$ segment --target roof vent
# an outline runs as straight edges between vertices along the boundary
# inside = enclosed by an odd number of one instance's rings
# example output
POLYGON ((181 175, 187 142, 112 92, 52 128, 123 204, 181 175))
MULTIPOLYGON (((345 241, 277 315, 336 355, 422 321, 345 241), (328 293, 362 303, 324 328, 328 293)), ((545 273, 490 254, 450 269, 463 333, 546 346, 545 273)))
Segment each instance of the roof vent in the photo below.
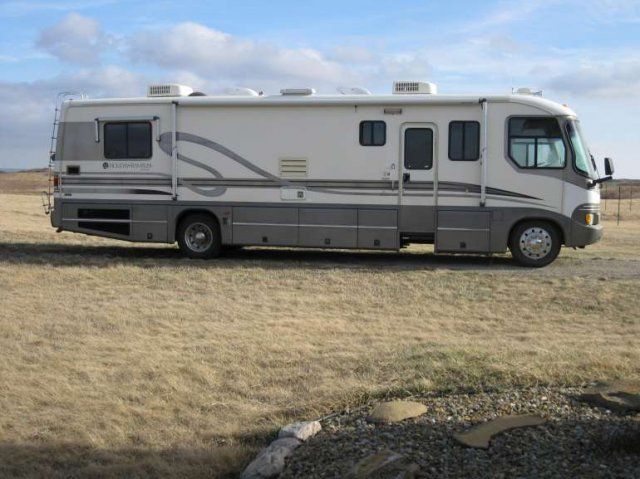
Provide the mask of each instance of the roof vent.
POLYGON ((286 89, 281 89, 280 92, 282 95, 289 96, 307 96, 312 95, 316 93, 315 89, 311 88, 290 88, 286 89))
POLYGON ((230 87, 232 88, 227 88, 223 91, 228 95, 235 96, 250 96, 254 97, 261 96, 258 92, 252 89, 244 87, 230 87))
POLYGON ((188 96, 193 93, 193 89, 187 86, 178 84, 158 84, 154 85, 149 85, 147 97, 173 97, 188 96))
POLYGON ((341 95, 372 95, 371 91, 363 87, 356 86, 354 87, 338 87, 337 90, 341 95))
POLYGON ((537 90, 537 91, 527 87, 522 87, 520 88, 519 88, 514 91, 512 89, 512 94, 525 95, 542 96, 542 90, 537 90))
POLYGON ((412 81, 396 81, 393 85, 393 94, 437 94, 437 86, 433 83, 428 82, 412 81))

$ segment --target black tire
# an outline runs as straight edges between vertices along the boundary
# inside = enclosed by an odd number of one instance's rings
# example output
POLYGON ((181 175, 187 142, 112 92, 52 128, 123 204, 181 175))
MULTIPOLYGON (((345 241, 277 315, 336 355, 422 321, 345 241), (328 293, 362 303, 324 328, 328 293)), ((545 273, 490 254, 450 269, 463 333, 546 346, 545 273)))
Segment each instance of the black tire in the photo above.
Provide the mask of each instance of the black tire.
POLYGON ((512 230, 509 240, 509 248, 512 254, 513 259, 520 265, 528 267, 542 267, 546 266, 555 260, 559 253, 561 248, 561 237, 557 229, 553 224, 543 221, 529 221, 520 224, 512 230))
POLYGON ((222 250, 220 229, 217 220, 209 215, 201 213, 191 214, 181 220, 177 229, 177 239, 180 249, 185 256, 196 259, 204 259, 213 258, 219 256, 222 250))

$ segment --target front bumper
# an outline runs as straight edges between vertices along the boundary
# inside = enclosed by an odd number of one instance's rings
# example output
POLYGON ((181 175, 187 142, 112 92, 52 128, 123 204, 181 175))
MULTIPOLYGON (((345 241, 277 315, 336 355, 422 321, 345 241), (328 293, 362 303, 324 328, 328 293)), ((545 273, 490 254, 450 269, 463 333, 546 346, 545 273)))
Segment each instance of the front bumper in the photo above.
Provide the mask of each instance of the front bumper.
POLYGON ((598 242, 603 237, 603 230, 601 220, 600 208, 599 204, 585 204, 576 208, 573 213, 571 219, 571 224, 569 237, 565 242, 567 246, 577 247, 581 247, 598 242), (589 213, 594 215, 594 225, 587 225, 585 221, 585 216, 589 213))
POLYGON ((570 237, 567 242, 567 246, 576 247, 581 247, 599 242, 603 235, 603 229, 601 224, 590 226, 576 222, 578 221, 571 221, 571 228, 570 237))

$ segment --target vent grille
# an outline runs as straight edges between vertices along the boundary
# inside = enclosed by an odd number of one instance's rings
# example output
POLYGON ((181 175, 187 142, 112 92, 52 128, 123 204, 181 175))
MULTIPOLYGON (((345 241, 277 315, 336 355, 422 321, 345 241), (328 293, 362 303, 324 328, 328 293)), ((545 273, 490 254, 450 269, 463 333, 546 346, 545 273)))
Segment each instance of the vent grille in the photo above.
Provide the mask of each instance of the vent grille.
POLYGON ((417 82, 397 82, 395 86, 395 91, 398 93, 418 93, 419 91, 419 83, 417 82))
POLYGON ((396 81, 393 85, 393 94, 437 94, 437 86, 434 84, 429 82, 413 81, 396 81))
POLYGON ((159 96, 170 95, 171 93, 171 86, 169 85, 153 85, 149 87, 149 96, 159 96))
POLYGON ((279 171, 280 177, 285 178, 306 178, 308 175, 308 158, 279 158, 279 171))
POLYGON ((182 96, 187 96, 193 93, 193 89, 187 86, 178 84, 169 84, 161 84, 149 85, 148 90, 148 96, 151 97, 182 96))

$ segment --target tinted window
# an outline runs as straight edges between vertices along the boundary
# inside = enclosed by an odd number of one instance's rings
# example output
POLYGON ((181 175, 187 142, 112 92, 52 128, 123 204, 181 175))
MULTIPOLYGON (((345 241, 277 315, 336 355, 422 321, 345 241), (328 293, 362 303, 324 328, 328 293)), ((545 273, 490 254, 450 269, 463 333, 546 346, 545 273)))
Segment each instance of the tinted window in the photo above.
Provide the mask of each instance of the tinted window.
POLYGON ((564 168, 566 152, 559 124, 556 119, 552 118, 511 118, 509 122, 509 157, 521 168, 564 168))
POLYGON ((480 123, 473 121, 452 121, 449 126, 449 159, 457 161, 473 161, 479 159, 479 141, 480 123))
POLYGON ((360 134, 359 132, 360 145, 365 146, 383 146, 386 142, 386 123, 382 121, 364 121, 360 123, 360 134))
POLYGON ((128 123, 128 158, 146 158, 151 157, 151 127, 150 123, 128 123))
POLYGON ((127 123, 112 123, 104 125, 104 154, 105 158, 114 159, 127 157, 127 123))
POLYGON ((406 169, 431 169, 433 162, 433 130, 426 128, 410 128, 405 130, 404 161, 404 165, 406 169))
POLYGON ((112 159, 132 159, 149 158, 152 156, 151 139, 151 124, 147 122, 123 122, 119 123, 106 123, 104 126, 104 152, 105 158, 112 159))

